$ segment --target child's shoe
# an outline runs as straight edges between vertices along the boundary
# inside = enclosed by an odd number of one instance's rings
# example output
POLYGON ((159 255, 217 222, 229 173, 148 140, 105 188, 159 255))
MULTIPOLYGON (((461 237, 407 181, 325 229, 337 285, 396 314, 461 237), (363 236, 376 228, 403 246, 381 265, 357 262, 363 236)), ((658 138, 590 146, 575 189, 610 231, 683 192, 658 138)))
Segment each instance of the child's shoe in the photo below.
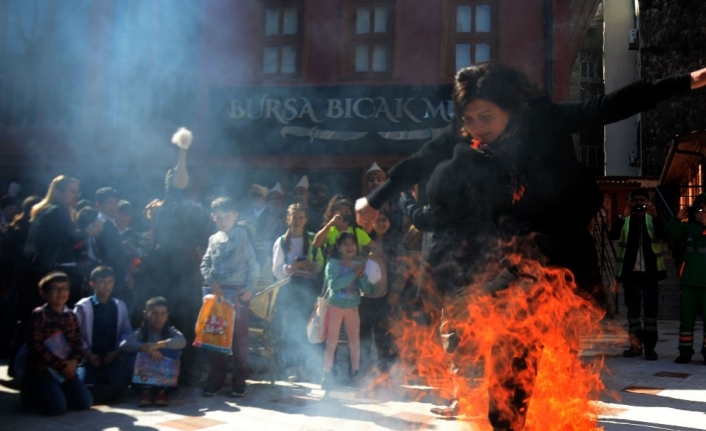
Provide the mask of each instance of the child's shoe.
POLYGON ((168 406, 169 402, 167 393, 165 389, 160 389, 157 394, 155 398, 154 405, 163 407, 164 406, 168 406))
POLYGON ((356 388, 360 386, 361 380, 359 370, 354 370, 351 376, 351 378, 349 384, 351 387, 355 387, 356 388))
POLYGON ((243 397, 247 394, 247 388, 246 384, 242 384, 244 385, 240 385, 234 386, 234 387, 229 394, 232 397, 238 398, 243 397))
POLYGON ((144 388, 141 393, 138 402, 138 407, 147 407, 152 405, 152 396, 151 389, 149 388, 144 388))
POLYGON ((332 374, 329 370, 329 372, 324 372, 321 382, 320 386, 322 390, 328 390, 332 388, 334 383, 332 374))
POLYGON ((290 382, 296 382, 300 381, 296 367, 290 367, 286 369, 287 380, 290 382))
POLYGON ((203 390, 203 396, 208 397, 212 397, 216 396, 219 392, 221 390, 217 389, 209 388, 208 387, 203 390))

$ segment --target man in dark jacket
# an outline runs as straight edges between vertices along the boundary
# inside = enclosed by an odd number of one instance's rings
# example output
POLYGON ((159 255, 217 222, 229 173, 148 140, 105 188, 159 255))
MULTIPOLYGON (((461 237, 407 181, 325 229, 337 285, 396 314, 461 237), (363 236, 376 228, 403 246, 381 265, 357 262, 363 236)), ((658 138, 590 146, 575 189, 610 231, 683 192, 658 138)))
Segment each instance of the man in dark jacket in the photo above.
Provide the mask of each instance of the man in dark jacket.
POLYGON ((647 360, 658 360, 655 348, 658 336, 657 325, 658 301, 658 281, 666 278, 665 265, 661 250, 660 240, 664 235, 664 226, 657 214, 655 207, 649 200, 649 193, 645 188, 632 190, 630 201, 617 221, 613 225, 609 234, 611 240, 619 240, 615 271, 616 277, 623 283, 629 328, 630 347, 622 353, 624 357, 635 357, 643 355, 643 349, 647 360), (641 304, 644 309, 644 327, 640 318, 641 304))

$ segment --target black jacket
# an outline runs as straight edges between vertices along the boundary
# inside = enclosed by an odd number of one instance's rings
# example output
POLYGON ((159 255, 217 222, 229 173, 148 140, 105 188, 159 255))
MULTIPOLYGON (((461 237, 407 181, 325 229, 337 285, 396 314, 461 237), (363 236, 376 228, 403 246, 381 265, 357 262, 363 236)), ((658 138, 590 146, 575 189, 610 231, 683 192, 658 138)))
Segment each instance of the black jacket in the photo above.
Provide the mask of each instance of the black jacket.
POLYGON ((435 243, 440 236, 452 239, 486 234, 523 235, 531 232, 540 233, 540 248, 554 263, 571 268, 575 273, 583 273, 588 281, 591 268, 581 268, 587 258, 596 259, 586 227, 602 205, 602 195, 591 174, 576 158, 571 134, 618 121, 654 107, 656 103, 670 96, 690 89, 690 75, 680 75, 663 79, 654 83, 639 81, 612 93, 573 103, 552 103, 546 96, 529 100, 525 110, 516 116, 518 127, 505 154, 492 159, 470 149, 470 138, 461 138, 459 121, 455 120, 441 136, 423 146, 418 152, 399 163, 389 171, 387 181, 367 197, 371 206, 377 208, 392 195, 428 181, 425 194, 434 215, 435 243), (526 185, 523 197, 513 205, 512 196, 507 190, 510 172, 519 173, 526 185))
MULTIPOLYGON (((571 173, 574 167, 579 166, 575 156, 571 134, 594 127, 616 122, 655 107, 657 103, 671 96, 690 89, 690 75, 684 74, 662 79, 653 83, 639 81, 610 94, 597 96, 586 101, 554 104, 546 97, 537 98, 529 102, 522 145, 515 157, 521 162, 520 170, 536 167, 547 169, 547 175, 535 175, 540 184, 563 187, 559 184, 551 184, 555 180, 561 180, 561 173, 571 173), (570 166, 542 164, 569 161, 570 166)), ((388 173, 388 179, 379 187, 367 196, 370 205, 377 209, 397 193, 408 190, 415 184, 420 184, 420 192, 426 192, 425 184, 440 162, 452 158, 455 145, 459 143, 470 144, 470 138, 463 139, 460 134, 461 122, 456 117, 439 137, 424 144, 418 152, 395 165, 388 173)), ((583 168, 579 177, 589 177, 583 168)), ((423 196, 419 201, 424 204, 427 199, 423 196)))
POLYGON ((75 262, 80 243, 85 240, 86 236, 77 230, 73 222, 68 207, 51 204, 34 220, 30 223, 30 227, 25 248, 25 253, 29 261, 38 272, 45 272, 56 268, 58 264, 75 262))

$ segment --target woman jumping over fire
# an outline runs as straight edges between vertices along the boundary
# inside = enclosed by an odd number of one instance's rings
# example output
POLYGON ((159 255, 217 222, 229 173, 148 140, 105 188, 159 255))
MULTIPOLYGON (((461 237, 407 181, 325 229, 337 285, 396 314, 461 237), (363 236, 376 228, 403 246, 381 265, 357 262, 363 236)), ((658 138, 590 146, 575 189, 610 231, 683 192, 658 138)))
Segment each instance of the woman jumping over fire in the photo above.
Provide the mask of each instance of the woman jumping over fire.
MULTIPOLYGON (((659 102, 677 94, 706 86, 706 69, 666 78, 653 82, 639 81, 612 93, 573 103, 554 103, 535 86, 521 70, 495 63, 486 63, 460 70, 456 75, 453 93, 455 119, 443 134, 391 169, 384 184, 356 203, 358 223, 368 230, 374 224, 378 208, 392 196, 418 184, 427 195, 420 198, 430 205, 434 236, 428 258, 437 290, 447 298, 469 297, 468 290, 493 291, 522 283, 516 259, 505 259, 501 265, 493 255, 497 250, 496 243, 508 244, 511 239, 514 249, 500 248, 500 254, 528 257, 527 248, 517 250, 518 242, 529 244, 544 267, 569 269, 582 296, 602 305, 605 300, 600 293, 594 242, 586 227, 602 205, 602 194, 588 170, 576 160, 571 134, 618 121, 652 108, 659 102)), ((492 364, 486 370, 490 384, 490 420, 495 430, 523 430, 536 375, 536 363, 541 355, 541 340, 525 340, 514 347, 516 353, 509 357, 493 348, 484 359, 492 364), (510 396, 501 396, 493 390, 494 365, 510 361, 514 377, 500 383, 510 396)), ((455 337, 442 317, 442 338, 448 345, 455 337)), ((457 413, 461 410, 456 402, 449 413, 457 413)), ((508 344, 501 338, 495 345, 508 344)), ((461 345, 454 345, 452 350, 461 349, 461 345)))

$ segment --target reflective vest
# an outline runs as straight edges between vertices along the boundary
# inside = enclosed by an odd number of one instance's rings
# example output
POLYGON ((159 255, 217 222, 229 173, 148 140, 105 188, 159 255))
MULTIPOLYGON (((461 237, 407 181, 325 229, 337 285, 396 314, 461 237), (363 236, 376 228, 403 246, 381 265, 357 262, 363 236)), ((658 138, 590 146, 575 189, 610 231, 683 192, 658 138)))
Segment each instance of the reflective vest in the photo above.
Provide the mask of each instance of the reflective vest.
MULTIPOLYGON (((651 248, 656 257, 656 261, 657 271, 664 271, 666 268, 662 253, 660 241, 656 238, 655 240, 653 218, 649 214, 645 214, 645 226, 651 241, 651 248)), ((627 245, 628 236, 630 224, 630 215, 624 219, 625 221, 619 241, 615 269, 615 275, 619 278, 622 274, 622 268, 627 245)))

